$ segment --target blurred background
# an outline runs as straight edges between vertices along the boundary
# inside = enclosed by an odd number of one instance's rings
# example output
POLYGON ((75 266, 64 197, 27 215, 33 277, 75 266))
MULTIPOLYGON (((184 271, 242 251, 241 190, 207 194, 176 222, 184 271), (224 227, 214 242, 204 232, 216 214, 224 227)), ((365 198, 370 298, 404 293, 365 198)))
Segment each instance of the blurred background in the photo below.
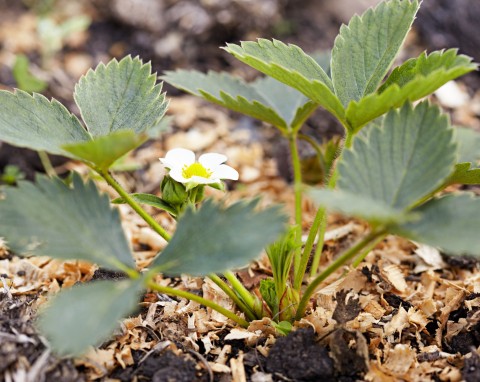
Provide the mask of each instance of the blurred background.
MULTIPOLYGON (((79 112, 72 101, 73 87, 81 75, 99 63, 130 54, 139 56, 145 61, 151 61, 154 68, 159 74, 166 70, 185 68, 200 70, 224 70, 238 74, 247 79, 251 79, 258 74, 218 48, 226 43, 259 38, 275 38, 298 45, 308 52, 328 50, 332 47, 340 25, 350 19, 352 15, 377 4, 379 0, 81 0, 0 0, 0 89, 20 88, 30 92, 39 92, 58 99, 75 113, 79 112)), ((480 2, 471 0, 425 0, 405 47, 398 58, 400 62, 424 51, 454 47, 480 62, 480 35, 477 30, 480 17, 480 2)), ((443 103, 452 111, 455 122, 479 128, 480 101, 477 91, 480 87, 479 75, 475 73, 462 79, 457 93, 450 91, 443 103), (458 108, 470 100, 468 111, 458 108)), ((7 145, 0 143, 0 171, 13 162, 26 170, 27 176, 40 169, 36 155, 24 152, 20 155, 7 145)), ((329 115, 320 111, 306 128, 314 129, 317 133, 330 136, 340 131, 329 115)), ((166 84, 167 95, 176 96, 182 93, 166 84)))

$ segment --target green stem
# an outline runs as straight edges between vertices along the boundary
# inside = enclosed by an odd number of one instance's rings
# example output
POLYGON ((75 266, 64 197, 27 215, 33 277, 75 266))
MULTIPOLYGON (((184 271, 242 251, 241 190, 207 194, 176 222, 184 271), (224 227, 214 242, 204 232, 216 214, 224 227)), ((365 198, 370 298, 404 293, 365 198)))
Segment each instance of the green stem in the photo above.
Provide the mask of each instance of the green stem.
POLYGON ((232 312, 213 302, 209 300, 192 293, 180 290, 175 289, 170 287, 159 285, 150 280, 147 284, 149 288, 150 288, 159 292, 174 296, 185 298, 189 300, 197 302, 218 312, 242 326, 242 327, 246 328, 250 325, 246 320, 238 316, 232 312))
POLYGON ((368 245, 375 241, 379 236, 385 233, 382 231, 378 232, 373 232, 367 235, 352 247, 347 250, 332 263, 310 283, 302 297, 298 306, 296 314, 296 321, 302 318, 310 298, 318 286, 322 282, 334 272, 348 261, 357 255, 359 251, 360 251, 368 245))
POLYGON ((133 210, 139 214, 147 224, 163 238, 167 241, 169 241, 171 237, 161 225, 155 221, 155 219, 146 212, 130 195, 107 171, 99 169, 95 169, 118 194, 122 197, 125 202, 131 206, 133 210))
POLYGON ((233 272, 227 270, 224 274, 225 278, 229 281, 233 289, 247 306, 255 313, 257 317, 262 317, 262 312, 256 312, 256 299, 245 287, 238 279, 233 272))
POLYGON ((307 135, 299 133, 298 138, 305 141, 309 143, 311 147, 315 150, 319 163, 323 173, 323 179, 325 180, 328 174, 325 173, 326 169, 326 165, 324 155, 320 146, 315 139, 307 135))
POLYGON ((38 151, 38 155, 42 164, 43 167, 47 175, 51 178, 53 178, 57 176, 57 174, 52 164, 48 155, 45 151, 38 151))
POLYGON ((320 221, 317 238, 318 236, 317 244, 314 255, 312 261, 311 268, 310 277, 314 277, 317 273, 320 262, 324 244, 324 239, 326 231, 327 226, 327 222, 326 209, 323 207, 316 212, 319 217, 320 221))
POLYGON ((360 264, 365 258, 376 246, 378 244, 387 236, 387 232, 376 239, 377 240, 372 241, 369 245, 364 248, 360 254, 356 257, 352 263, 352 268, 357 268, 360 264))
POLYGON ((298 249, 296 251, 294 259, 294 268, 295 280, 299 277, 303 278, 300 265, 302 261, 301 243, 302 229, 302 184, 301 165, 298 151, 297 138, 296 133, 292 132, 288 136, 289 143, 293 168, 294 184, 295 208, 296 241, 298 245, 298 249))
MULTIPOLYGON (((310 276, 313 277, 316 275, 320 262, 324 243, 324 238, 326 231, 327 225, 326 212, 326 208, 320 207, 315 218, 321 222, 319 224, 317 246, 313 257, 310 276)), ((335 166, 332 174, 329 180, 328 187, 330 190, 335 188, 338 176, 338 166, 335 166)), ((350 148, 352 144, 353 140, 354 134, 350 133, 346 127, 346 133, 343 147, 350 148)), ((338 163, 341 158, 343 153, 343 148, 336 162, 338 163)))
POLYGON ((256 320, 257 318, 253 312, 238 296, 221 278, 214 274, 209 274, 208 277, 229 297, 230 297, 240 310, 243 311, 249 320, 256 320))

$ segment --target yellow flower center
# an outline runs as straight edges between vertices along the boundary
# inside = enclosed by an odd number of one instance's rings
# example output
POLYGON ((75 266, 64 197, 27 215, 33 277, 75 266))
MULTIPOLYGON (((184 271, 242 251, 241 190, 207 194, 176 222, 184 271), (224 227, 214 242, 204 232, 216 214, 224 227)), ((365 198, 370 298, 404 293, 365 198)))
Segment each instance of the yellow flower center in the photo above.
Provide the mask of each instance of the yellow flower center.
POLYGON ((197 162, 196 162, 187 167, 186 164, 182 170, 182 174, 185 179, 189 179, 193 177, 193 176, 197 176, 205 178, 209 178, 212 174, 212 172, 204 167, 203 165, 197 162))

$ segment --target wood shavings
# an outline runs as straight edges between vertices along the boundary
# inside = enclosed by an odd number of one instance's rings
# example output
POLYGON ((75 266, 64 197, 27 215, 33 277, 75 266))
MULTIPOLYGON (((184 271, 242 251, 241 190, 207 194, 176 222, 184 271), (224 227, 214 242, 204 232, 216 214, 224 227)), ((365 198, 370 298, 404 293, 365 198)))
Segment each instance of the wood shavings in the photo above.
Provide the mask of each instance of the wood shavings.
POLYGON ((406 328, 409 324, 408 315, 406 310, 402 307, 400 307, 397 313, 392 317, 391 321, 386 324, 384 328, 384 333, 385 337, 391 336, 395 333, 401 334, 404 328, 406 328))
POLYGON ((382 261, 379 265, 381 274, 384 278, 386 280, 398 291, 402 293, 406 292, 408 286, 405 280, 405 278, 399 266, 392 264, 384 266, 382 261))
POLYGON ((443 269, 446 265, 441 256, 440 252, 436 248, 423 244, 417 243, 413 243, 418 247, 415 249, 415 253, 421 260, 417 264, 413 272, 416 273, 420 273, 430 269, 432 270, 443 269))
POLYGON ((403 344, 397 344, 394 348, 389 351, 387 355, 386 362, 382 365, 384 369, 388 371, 392 375, 398 378, 404 377, 407 372, 413 365, 416 359, 416 353, 410 346, 403 344))
POLYGON ((232 373, 232 382, 245 382, 247 381, 246 377, 245 368, 243 362, 243 353, 241 350, 237 358, 232 358, 230 361, 230 365, 232 373))

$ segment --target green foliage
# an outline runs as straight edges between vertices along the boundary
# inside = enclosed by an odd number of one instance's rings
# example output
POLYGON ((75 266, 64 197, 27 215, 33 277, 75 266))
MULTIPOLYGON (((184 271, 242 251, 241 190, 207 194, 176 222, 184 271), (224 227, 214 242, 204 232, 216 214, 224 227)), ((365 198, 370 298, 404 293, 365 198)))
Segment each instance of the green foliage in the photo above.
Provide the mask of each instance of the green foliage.
POLYGON ((80 159, 87 163, 92 167, 96 167, 102 170, 106 170, 118 159, 145 142, 149 138, 144 134, 138 134, 130 130, 119 130, 108 135, 95 138, 90 141, 72 144, 63 145, 62 148, 66 151, 70 153, 75 157, 80 159))
POLYGON ((356 138, 352 148, 344 150, 342 159, 338 165, 338 188, 344 192, 336 192, 329 190, 318 190, 313 193, 314 197, 320 204, 337 211, 362 217, 375 223, 402 220, 407 210, 424 197, 438 189, 452 172, 455 162, 456 148, 453 142, 453 133, 446 117, 441 115, 438 108, 424 102, 414 107, 407 103, 398 111, 390 111, 383 120, 381 127, 373 126, 361 137, 356 138))
POLYGON ((478 237, 478 233, 480 210, 480 199, 467 194, 462 195, 448 195, 444 197, 432 200, 415 210, 421 217, 419 220, 400 225, 396 225, 390 228, 391 231, 414 240, 434 246, 440 247, 450 253, 459 255, 466 254, 480 256, 480 241, 478 237))
POLYGON ((453 173, 447 181, 445 185, 454 184, 458 184, 473 185, 480 184, 480 168, 471 168, 472 165, 469 161, 464 163, 460 163, 456 164, 455 169, 453 173))
POLYGON ((0 120, 0 139, 14 145, 65 156, 83 161, 90 166, 105 170, 126 153, 142 144, 149 134, 157 134, 166 127, 162 120, 168 103, 161 91, 161 85, 155 85, 156 76, 152 74, 150 64, 144 64, 137 58, 133 59, 129 56, 118 62, 114 59, 107 66, 100 64, 96 71, 89 71, 76 86, 75 98, 89 131, 87 131, 76 117, 69 113, 65 107, 55 100, 49 101, 43 96, 36 94, 31 95, 19 90, 14 93, 0 90, 0 102, 4 107, 0 120))
POLYGON ((335 41, 332 53, 332 78, 336 94, 346 108, 351 101, 358 101, 367 95, 376 91, 380 83, 386 75, 409 31, 419 7, 418 0, 393 0, 386 2, 381 2, 376 8, 367 10, 362 16, 354 16, 347 26, 343 25, 335 41))
POLYGON ((123 269, 134 266, 130 250, 121 226, 118 210, 112 210, 107 196, 100 195, 93 182, 84 183, 77 174, 73 179, 73 188, 69 188, 60 179, 48 179, 39 175, 36 184, 20 181, 17 188, 6 188, 4 199, 0 200, 0 236, 7 238, 11 250, 22 255, 41 255, 64 259, 79 259, 92 262, 111 269, 123 269))
POLYGON ((110 336, 112 331, 118 326, 119 320, 133 312, 138 303, 139 296, 144 286, 142 278, 137 280, 113 281, 99 281, 73 287, 69 290, 60 292, 49 304, 47 308, 42 313, 38 322, 38 326, 42 334, 46 336, 55 352, 60 355, 80 355, 87 350, 89 346, 95 346, 99 345, 110 336))
POLYGON ((280 212, 279 208, 273 207, 256 213, 255 209, 257 202, 239 202, 226 208, 216 204, 211 200, 207 200, 196 212, 189 207, 178 221, 177 229, 169 244, 153 262, 152 267, 171 275, 178 275, 182 273, 199 276, 237 268, 245 265, 259 255, 263 247, 273 241, 285 228, 286 219, 280 212))
POLYGON ((380 116, 392 108, 398 107, 407 101, 415 101, 428 95, 449 81, 476 69, 477 65, 472 63, 470 58, 462 55, 457 56, 454 49, 443 52, 435 52, 427 56, 423 53, 419 58, 408 61, 400 67, 394 70, 383 86, 376 92, 365 97, 358 102, 350 102, 346 112, 346 117, 351 128, 355 132, 370 121, 380 116))
POLYGON ((142 63, 141 59, 128 56, 119 62, 115 60, 110 61, 108 65, 100 64, 94 71, 90 70, 86 75, 81 78, 75 89, 74 97, 89 131, 94 137, 101 136, 120 130, 127 129, 139 133, 145 132, 159 124, 161 119, 164 115, 168 104, 165 100, 161 85, 155 85, 156 77, 151 71, 151 65, 142 63))
MULTIPOLYGON (((171 205, 165 202, 163 199, 151 194, 141 193, 134 193, 129 195, 137 202, 141 204, 149 205, 164 211, 168 212, 173 215, 176 215, 177 212, 175 208, 174 210, 171 205)), ((126 202, 122 197, 112 200, 112 203, 117 204, 125 204, 126 202)))
POLYGON ((176 70, 178 71, 167 71, 161 78, 167 82, 183 90, 235 111, 242 113, 269 123, 283 130, 287 130, 291 128, 298 128, 316 107, 313 103, 300 93, 271 78, 267 77, 249 84, 227 73, 217 73, 210 70, 207 75, 196 71, 176 70))
POLYGON ((17 55, 13 68, 12 74, 18 86, 18 88, 29 93, 36 92, 42 92, 48 87, 48 83, 38 78, 30 72, 30 62, 28 58, 24 55, 17 55))
POLYGON ((77 118, 68 112, 66 108, 56 100, 49 101, 44 96, 37 94, 30 95, 24 91, 18 90, 14 93, 0 90, 0 103, 2 107, 2 112, 0 118, 0 139, 15 146, 26 147, 35 150, 72 157, 72 155, 61 148, 65 144, 83 142, 91 139, 90 135, 81 125, 77 118))
POLYGON ((311 57, 305 53, 298 47, 294 45, 287 45, 277 40, 270 41, 265 39, 260 39, 256 42, 242 42, 241 45, 229 44, 224 49, 241 61, 270 76, 296 89, 304 94, 313 101, 323 107, 337 117, 340 121, 344 121, 344 109, 340 101, 334 92, 333 84, 331 80, 319 64, 311 57))
POLYGON ((455 130, 455 137, 458 147, 458 163, 469 162, 476 163, 480 161, 480 133, 470 128, 456 127, 455 130))

